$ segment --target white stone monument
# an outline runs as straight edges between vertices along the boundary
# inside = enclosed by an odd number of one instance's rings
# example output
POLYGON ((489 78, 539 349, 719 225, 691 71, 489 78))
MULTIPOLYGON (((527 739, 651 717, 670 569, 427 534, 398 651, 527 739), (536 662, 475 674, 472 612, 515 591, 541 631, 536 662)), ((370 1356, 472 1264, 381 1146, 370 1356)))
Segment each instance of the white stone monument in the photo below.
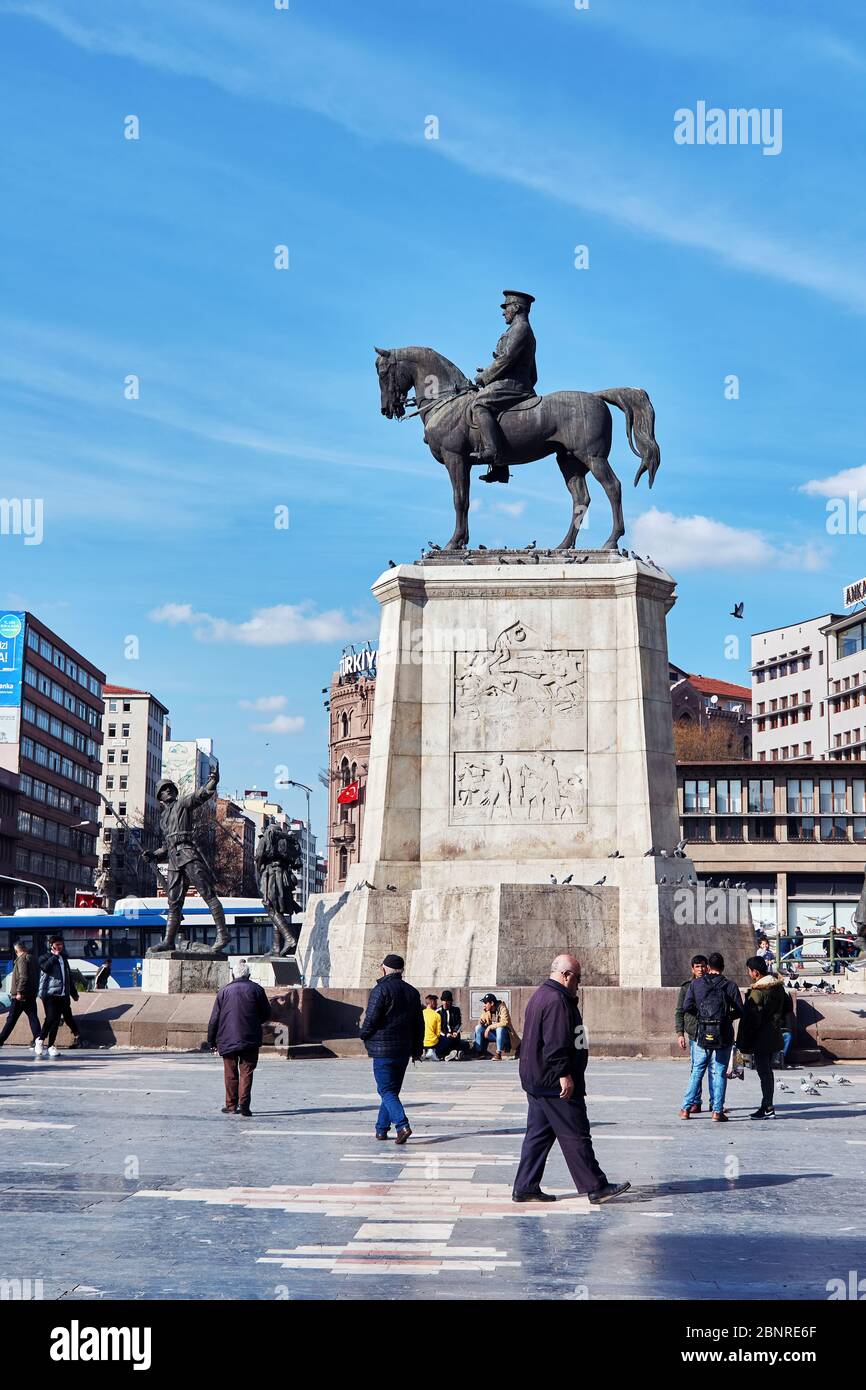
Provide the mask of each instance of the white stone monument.
POLYGON ((373 984, 384 952, 403 954, 408 978, 423 985, 536 984, 556 950, 571 949, 582 958, 585 983, 631 986, 681 983, 694 950, 719 948, 738 958, 752 953, 754 940, 745 899, 729 894, 707 940, 691 859, 672 856, 679 837, 665 616, 674 602, 674 580, 647 564, 605 551, 575 555, 475 552, 469 565, 449 554, 388 570, 372 588, 382 607, 376 698, 361 859, 341 892, 314 896, 305 914, 297 959, 306 984, 348 988, 373 984))

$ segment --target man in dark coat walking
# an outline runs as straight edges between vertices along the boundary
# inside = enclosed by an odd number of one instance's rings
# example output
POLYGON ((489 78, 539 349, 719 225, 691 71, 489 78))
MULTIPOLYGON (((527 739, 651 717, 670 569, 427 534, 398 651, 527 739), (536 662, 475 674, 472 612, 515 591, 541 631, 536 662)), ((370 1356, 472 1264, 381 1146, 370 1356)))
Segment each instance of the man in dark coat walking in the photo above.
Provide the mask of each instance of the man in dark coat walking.
POLYGON ((540 1185, 547 1157, 556 1139, 559 1143, 578 1193, 587 1194, 591 1203, 598 1204, 620 1195, 631 1186, 628 1182, 616 1185, 609 1183, 594 1154, 585 1101, 585 1073, 588 1057, 587 1040, 576 998, 581 976, 580 962, 571 954, 561 954, 552 961, 549 978, 532 995, 526 1009, 519 1067, 520 1081, 528 1097, 528 1121, 512 1195, 513 1202, 555 1201, 554 1195, 542 1191, 540 1185))
POLYGON ((12 1032, 20 1014, 24 1013, 27 1017, 34 1041, 41 1035, 36 1003, 38 979, 38 972, 35 960, 22 941, 16 941, 14 945, 15 959, 10 993, 12 1001, 7 1020, 0 1036, 0 1047, 4 1044, 12 1032))
POLYGON ((271 1015, 270 1001, 264 989, 250 979, 249 965, 241 960, 233 969, 233 980, 219 991, 215 1000, 208 1028, 208 1043, 212 1050, 219 1052, 224 1061, 225 1103, 221 1113, 251 1117, 250 1101, 254 1070, 257 1064, 262 1038, 262 1025, 271 1015))
POLYGON ((374 1077, 381 1102, 375 1126, 376 1139, 386 1141, 392 1124, 396 1127, 395 1144, 402 1145, 407 1141, 412 1132, 399 1095, 409 1061, 422 1057, 425 1031, 423 1012, 419 992, 403 980, 404 960, 397 954, 387 954, 381 963, 382 977, 371 991, 366 1012, 360 1028, 360 1035, 372 1060, 374 1077))

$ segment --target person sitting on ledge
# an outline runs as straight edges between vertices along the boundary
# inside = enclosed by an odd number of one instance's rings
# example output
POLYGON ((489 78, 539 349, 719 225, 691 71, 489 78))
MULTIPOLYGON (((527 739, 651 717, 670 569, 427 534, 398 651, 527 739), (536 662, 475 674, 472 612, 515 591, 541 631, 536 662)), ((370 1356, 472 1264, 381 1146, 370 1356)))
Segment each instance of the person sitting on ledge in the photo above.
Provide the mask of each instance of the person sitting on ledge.
POLYGON ((502 1060, 504 1051, 516 1052, 520 1040, 513 1026, 508 1007, 503 1000, 499 1000, 492 992, 482 997, 482 1010, 475 1031, 475 1054, 486 1058, 491 1038, 495 1038, 494 1060, 502 1060))
POLYGON ((438 1010, 438 996, 429 993, 425 998, 425 1005, 423 1013, 425 1031, 424 1036, 424 1058, 428 1060, 440 1060, 436 1049, 441 1037, 441 1020, 438 1010))

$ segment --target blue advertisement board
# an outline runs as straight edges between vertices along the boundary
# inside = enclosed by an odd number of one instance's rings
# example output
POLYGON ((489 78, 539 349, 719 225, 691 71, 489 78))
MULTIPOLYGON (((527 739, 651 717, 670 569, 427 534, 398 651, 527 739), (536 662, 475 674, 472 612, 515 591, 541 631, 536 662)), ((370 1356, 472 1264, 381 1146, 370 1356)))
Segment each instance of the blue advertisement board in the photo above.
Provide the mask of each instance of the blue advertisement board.
POLYGON ((18 743, 22 684, 23 658, 25 635, 25 614, 21 612, 0 612, 0 743, 18 743))

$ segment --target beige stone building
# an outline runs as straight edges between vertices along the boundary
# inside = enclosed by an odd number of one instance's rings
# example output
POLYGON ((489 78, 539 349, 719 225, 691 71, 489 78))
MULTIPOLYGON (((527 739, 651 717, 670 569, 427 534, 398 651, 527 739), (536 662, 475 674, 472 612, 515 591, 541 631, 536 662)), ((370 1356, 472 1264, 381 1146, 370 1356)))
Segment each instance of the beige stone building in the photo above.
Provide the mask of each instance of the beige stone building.
POLYGON ((801 760, 794 766, 769 766, 761 760, 679 763, 677 771, 681 831, 699 877, 746 884, 755 924, 788 936, 799 927, 806 936, 823 934, 830 926, 847 931, 862 886, 866 846, 866 769, 840 767, 836 759, 801 760))
POLYGON ((103 716, 104 751, 102 823, 100 827, 99 860, 104 894, 111 903, 127 895, 149 896, 157 891, 156 867, 143 862, 140 851, 158 847, 159 809, 156 800, 156 787, 162 775, 164 731, 168 710, 151 692, 107 684, 103 688, 104 709, 103 716))

